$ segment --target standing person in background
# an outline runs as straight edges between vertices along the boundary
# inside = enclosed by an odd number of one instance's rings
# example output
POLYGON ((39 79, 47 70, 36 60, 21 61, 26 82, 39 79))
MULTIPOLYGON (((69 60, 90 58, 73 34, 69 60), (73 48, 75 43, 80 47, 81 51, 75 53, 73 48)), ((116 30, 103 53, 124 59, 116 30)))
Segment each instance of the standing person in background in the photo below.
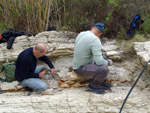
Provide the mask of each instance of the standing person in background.
POLYGON ((21 85, 24 87, 26 87, 30 88, 34 90, 41 91, 43 91, 47 89, 47 84, 40 79, 44 76, 46 67, 44 66, 37 66, 37 59, 38 59, 44 62, 48 65, 51 70, 51 74, 55 74, 55 69, 52 63, 46 55, 45 57, 45 55, 47 51, 47 47, 43 43, 39 43, 33 48, 29 48, 20 53, 17 59, 16 63, 15 78, 19 83, 21 85))
POLYGON ((89 83, 88 90, 92 92, 100 94, 105 93, 105 89, 110 89, 111 85, 110 83, 106 83, 108 70, 108 65, 112 65, 112 63, 113 63, 111 59, 103 58, 101 50, 102 43, 101 45, 100 37, 103 33, 105 28, 103 23, 99 22, 100 23, 97 23, 92 27, 90 31, 85 31, 80 33, 77 37, 75 41, 74 55, 73 58, 73 66, 74 72, 81 76, 83 76, 89 79, 90 80, 89 83))

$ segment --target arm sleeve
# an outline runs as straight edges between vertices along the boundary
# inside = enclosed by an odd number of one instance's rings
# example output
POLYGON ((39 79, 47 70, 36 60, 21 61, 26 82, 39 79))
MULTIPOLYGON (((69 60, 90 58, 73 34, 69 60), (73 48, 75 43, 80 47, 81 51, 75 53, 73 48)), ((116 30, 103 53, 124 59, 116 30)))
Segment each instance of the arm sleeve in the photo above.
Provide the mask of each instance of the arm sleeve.
POLYGON ((44 55, 45 56, 43 56, 39 58, 38 59, 46 63, 50 68, 54 68, 54 67, 51 61, 48 57, 44 55))
POLYGON ((32 78, 39 78, 39 74, 38 73, 30 72, 30 63, 28 61, 24 61, 20 63, 22 64, 21 65, 19 69, 20 69, 20 77, 21 75, 23 79, 32 78))
POLYGON ((98 65, 103 65, 107 66, 108 64, 107 60, 104 59, 102 55, 101 48, 101 43, 99 39, 97 40, 93 40, 93 42, 91 44, 91 48, 94 59, 94 62, 98 65))
POLYGON ((10 37, 8 40, 7 45, 7 49, 11 49, 12 46, 14 41, 15 41, 15 37, 10 37))

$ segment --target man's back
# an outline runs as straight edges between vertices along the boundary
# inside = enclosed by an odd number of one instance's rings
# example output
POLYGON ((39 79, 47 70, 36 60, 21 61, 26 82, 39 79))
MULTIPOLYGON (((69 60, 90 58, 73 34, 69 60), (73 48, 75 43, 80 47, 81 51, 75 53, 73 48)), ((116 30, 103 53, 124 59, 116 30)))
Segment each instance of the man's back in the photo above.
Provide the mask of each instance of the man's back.
POLYGON ((74 53, 73 62, 73 69, 76 69, 86 64, 92 64, 94 62, 93 57, 94 55, 95 59, 98 55, 99 59, 102 59, 99 57, 102 57, 101 52, 101 43, 98 37, 94 35, 91 31, 84 31, 86 32, 81 32, 77 37, 75 43, 74 53))
MULTIPOLYGON (((20 53, 17 59, 16 64, 15 76, 16 80, 20 82, 21 81, 26 78, 24 77, 27 76, 31 75, 31 73, 33 73, 36 67, 37 60, 36 57, 33 56, 33 48, 29 48, 20 53)), ((38 79, 38 74, 32 74, 32 76, 36 76, 38 79)))

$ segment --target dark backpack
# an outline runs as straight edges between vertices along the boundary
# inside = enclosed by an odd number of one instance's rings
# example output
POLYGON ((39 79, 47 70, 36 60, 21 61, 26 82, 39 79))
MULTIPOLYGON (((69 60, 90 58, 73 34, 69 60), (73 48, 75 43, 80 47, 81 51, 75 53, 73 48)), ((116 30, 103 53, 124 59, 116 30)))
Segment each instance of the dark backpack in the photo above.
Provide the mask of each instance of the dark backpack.
POLYGON ((2 69, 1 67, 0 73, 3 72, 4 72, 5 76, 4 80, 3 78, 0 78, 0 81, 6 82, 10 82, 15 81, 15 69, 16 67, 15 62, 10 62, 12 63, 5 63, 2 65, 2 69))
POLYGON ((131 23, 130 22, 129 31, 128 29, 127 34, 130 36, 134 36, 135 30, 138 29, 141 24, 145 22, 142 20, 141 21, 141 16, 142 15, 138 14, 135 16, 134 17, 131 23))

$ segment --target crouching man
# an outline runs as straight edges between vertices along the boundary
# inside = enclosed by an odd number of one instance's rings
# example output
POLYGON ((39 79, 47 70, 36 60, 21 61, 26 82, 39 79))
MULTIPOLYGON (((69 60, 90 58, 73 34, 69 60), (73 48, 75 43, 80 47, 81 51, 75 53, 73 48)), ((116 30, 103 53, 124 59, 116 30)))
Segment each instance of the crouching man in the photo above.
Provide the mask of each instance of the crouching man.
POLYGON ((89 79, 89 85, 88 87, 89 91, 100 94, 105 93, 105 89, 109 89, 111 86, 111 84, 110 83, 106 83, 108 70, 108 65, 112 65, 112 60, 110 59, 104 59, 102 55, 101 48, 102 45, 101 44, 100 37, 103 33, 105 28, 103 23, 99 22, 100 23, 97 23, 92 27, 90 31, 85 31, 80 33, 77 37, 75 41, 74 55, 73 58, 73 66, 74 72, 75 72, 79 75, 83 76, 89 79))
POLYGON ((45 57, 45 55, 47 51, 47 46, 42 43, 40 43, 33 48, 32 47, 27 49, 20 53, 17 59, 16 63, 15 78, 19 83, 21 85, 24 87, 26 87, 30 88, 34 90, 41 91, 43 91, 47 89, 47 84, 40 79, 44 76, 46 67, 44 66, 37 66, 37 59, 38 59, 44 62, 48 65, 51 70, 51 74, 55 74, 55 70, 53 65, 52 63, 46 55, 45 57))

